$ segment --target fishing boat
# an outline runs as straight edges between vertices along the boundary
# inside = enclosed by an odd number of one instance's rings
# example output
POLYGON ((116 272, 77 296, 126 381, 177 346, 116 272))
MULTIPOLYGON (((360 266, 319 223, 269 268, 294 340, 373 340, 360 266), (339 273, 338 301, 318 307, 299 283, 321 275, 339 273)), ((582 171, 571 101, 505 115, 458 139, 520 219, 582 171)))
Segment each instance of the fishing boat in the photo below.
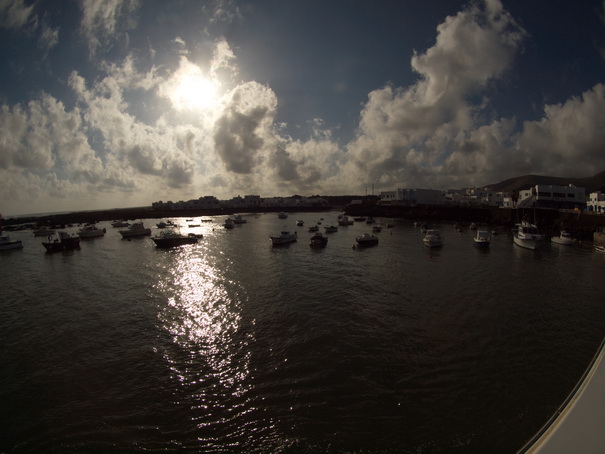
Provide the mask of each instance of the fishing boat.
POLYGON ((513 237, 514 243, 519 246, 528 249, 535 250, 540 248, 544 240, 544 235, 540 234, 536 225, 531 223, 524 221, 520 224, 518 224, 518 228, 516 232, 514 232, 513 237))
POLYGON ((119 232, 123 238, 131 238, 144 236, 151 235, 151 229, 145 227, 143 222, 134 222, 128 229, 124 230, 120 230, 119 232))
POLYGON ((273 245, 282 245, 291 243, 297 241, 297 232, 291 233, 288 231, 283 231, 278 235, 270 236, 273 245))
POLYGON ((64 231, 59 231, 56 238, 54 235, 49 235, 48 241, 42 243, 45 248, 47 252, 58 252, 67 250, 80 249, 80 237, 76 235, 71 235, 64 231))
POLYGON ((198 242, 198 236, 191 234, 187 235, 183 235, 173 230, 166 230, 162 231, 160 235, 152 238, 152 239, 158 248, 168 248, 175 247, 187 244, 194 244, 198 242))

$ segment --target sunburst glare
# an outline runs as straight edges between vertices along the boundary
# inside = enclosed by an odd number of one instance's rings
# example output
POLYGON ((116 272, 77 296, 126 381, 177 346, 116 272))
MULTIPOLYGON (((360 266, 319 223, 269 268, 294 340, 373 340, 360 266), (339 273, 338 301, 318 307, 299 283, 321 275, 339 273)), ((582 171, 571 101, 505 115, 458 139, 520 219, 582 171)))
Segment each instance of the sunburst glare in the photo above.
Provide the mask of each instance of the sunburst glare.
POLYGON ((160 95, 167 97, 171 102, 174 109, 178 111, 201 111, 209 109, 217 105, 219 101, 219 82, 204 74, 201 68, 182 56, 179 68, 167 82, 160 86, 160 95))

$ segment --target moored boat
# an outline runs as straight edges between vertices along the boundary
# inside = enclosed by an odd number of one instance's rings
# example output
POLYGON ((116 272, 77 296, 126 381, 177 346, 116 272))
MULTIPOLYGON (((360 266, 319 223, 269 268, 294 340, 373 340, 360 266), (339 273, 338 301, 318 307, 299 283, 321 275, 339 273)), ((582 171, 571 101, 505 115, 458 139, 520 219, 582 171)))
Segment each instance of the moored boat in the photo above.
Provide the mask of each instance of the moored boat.
POLYGON ((23 248, 23 242, 20 240, 11 240, 10 236, 6 235, 1 235, 0 238, 0 251, 19 249, 23 248))
POLYGON ((48 241, 42 243, 45 248, 48 252, 57 252, 67 250, 80 249, 80 240, 79 236, 75 235, 71 235, 64 231, 59 231, 57 234, 58 237, 53 237, 55 236, 49 234, 48 241))
POLYGON ((378 237, 375 236, 368 233, 365 233, 357 237, 356 236, 356 241, 359 246, 372 246, 377 245, 379 241, 378 237))
POLYGON ((291 233, 288 231, 283 231, 278 235, 270 236, 273 245, 281 245, 290 243, 298 241, 297 240, 297 232, 291 233))
POLYGON ((143 222, 134 222, 128 229, 124 230, 120 230, 119 232, 123 238, 131 238, 144 236, 151 235, 151 229, 145 227, 143 222))
POLYGON ((278 218, 281 219, 285 219, 289 216, 284 212, 279 212, 278 214, 278 218))
POLYGON ((34 231, 34 236, 46 236, 53 235, 55 234, 55 230, 47 228, 48 227, 43 227, 34 231))
POLYGON ((342 216, 342 217, 338 219, 338 224, 342 226, 354 225, 354 220, 345 215, 342 216))
POLYGON ((540 234, 536 225, 525 221, 520 224, 518 224, 518 228, 516 232, 514 232, 513 237, 514 243, 519 246, 528 249, 535 250, 540 248, 544 240, 544 235, 540 234))
POLYGON ((231 229, 234 228, 235 224, 234 220, 231 218, 227 218, 224 222, 223 226, 227 229, 231 229))
POLYGON ((310 238, 310 244, 311 246, 320 247, 326 246, 328 240, 329 239, 320 232, 318 232, 310 238))
POLYGON ((82 228, 78 231, 78 235, 81 239, 90 238, 95 238, 104 236, 106 232, 105 228, 101 229, 96 226, 96 225, 92 224, 91 225, 87 225, 82 228))
POLYGON ((194 244, 198 242, 198 236, 192 234, 188 235, 183 235, 179 233, 172 230, 166 230, 162 231, 160 235, 152 238, 152 239, 158 248, 169 248, 183 245, 188 244, 194 244))
POLYGON ((247 223, 247 220, 242 217, 242 216, 238 214, 239 215, 235 215, 232 221, 235 225, 239 225, 242 224, 247 223))
POLYGON ((490 246, 489 245, 491 241, 491 236, 489 232, 490 231, 482 230, 477 230, 475 235, 473 238, 475 246, 484 247, 490 246))
POLYGON ((308 229, 309 232, 317 232, 319 230, 319 226, 317 225, 313 225, 315 226, 310 226, 308 229))
POLYGON ((382 225, 380 224, 374 224, 372 227, 372 231, 375 232, 381 232, 382 230, 382 225))
POLYGON ((338 231, 338 227, 331 225, 332 226, 328 226, 324 227, 326 233, 333 233, 338 231))
POLYGON ((425 234, 423 238, 423 242, 425 246, 430 247, 439 247, 443 245, 443 238, 440 229, 428 229, 425 234))
POLYGON ((127 222, 122 220, 116 220, 111 223, 112 227, 117 228, 129 227, 131 225, 127 222))
POLYGON ((571 245, 575 243, 575 239, 571 237, 571 234, 564 230, 561 230, 559 235, 551 237, 551 242, 553 243, 565 245, 571 245))

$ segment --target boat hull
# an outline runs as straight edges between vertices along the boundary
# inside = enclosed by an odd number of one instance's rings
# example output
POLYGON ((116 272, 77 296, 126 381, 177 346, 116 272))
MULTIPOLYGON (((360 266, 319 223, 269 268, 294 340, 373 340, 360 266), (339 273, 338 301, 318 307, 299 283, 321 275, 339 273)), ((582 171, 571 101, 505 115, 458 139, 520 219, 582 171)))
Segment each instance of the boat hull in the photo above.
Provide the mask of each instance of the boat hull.
POLYGON ((542 240, 536 239, 525 239, 519 238, 516 234, 514 237, 514 243, 519 246, 523 248, 532 250, 536 250, 540 248, 542 243, 542 240))
POLYGON ((71 238, 66 240, 49 242, 44 242, 42 243, 46 250, 46 251, 51 253, 78 249, 80 248, 80 238, 71 238))
POLYGON ((6 241, 2 241, 0 244, 0 251, 13 250, 18 249, 22 249, 23 247, 23 242, 20 240, 12 241, 8 240, 6 241))

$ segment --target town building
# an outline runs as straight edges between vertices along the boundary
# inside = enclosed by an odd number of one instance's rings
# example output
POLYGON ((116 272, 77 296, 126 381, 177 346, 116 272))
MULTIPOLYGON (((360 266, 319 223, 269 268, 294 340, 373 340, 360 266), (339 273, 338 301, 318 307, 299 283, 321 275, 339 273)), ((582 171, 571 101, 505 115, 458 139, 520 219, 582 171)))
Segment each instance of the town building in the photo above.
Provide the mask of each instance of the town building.
POLYGON ((605 214, 605 195, 600 191, 590 193, 588 199, 586 209, 587 211, 595 213, 605 214))
POLYGON ((567 186, 549 185, 536 185, 528 189, 519 191, 519 196, 517 206, 519 208, 535 207, 538 208, 563 209, 577 209, 584 210, 586 206, 586 201, 585 188, 579 188, 571 184, 567 186))

